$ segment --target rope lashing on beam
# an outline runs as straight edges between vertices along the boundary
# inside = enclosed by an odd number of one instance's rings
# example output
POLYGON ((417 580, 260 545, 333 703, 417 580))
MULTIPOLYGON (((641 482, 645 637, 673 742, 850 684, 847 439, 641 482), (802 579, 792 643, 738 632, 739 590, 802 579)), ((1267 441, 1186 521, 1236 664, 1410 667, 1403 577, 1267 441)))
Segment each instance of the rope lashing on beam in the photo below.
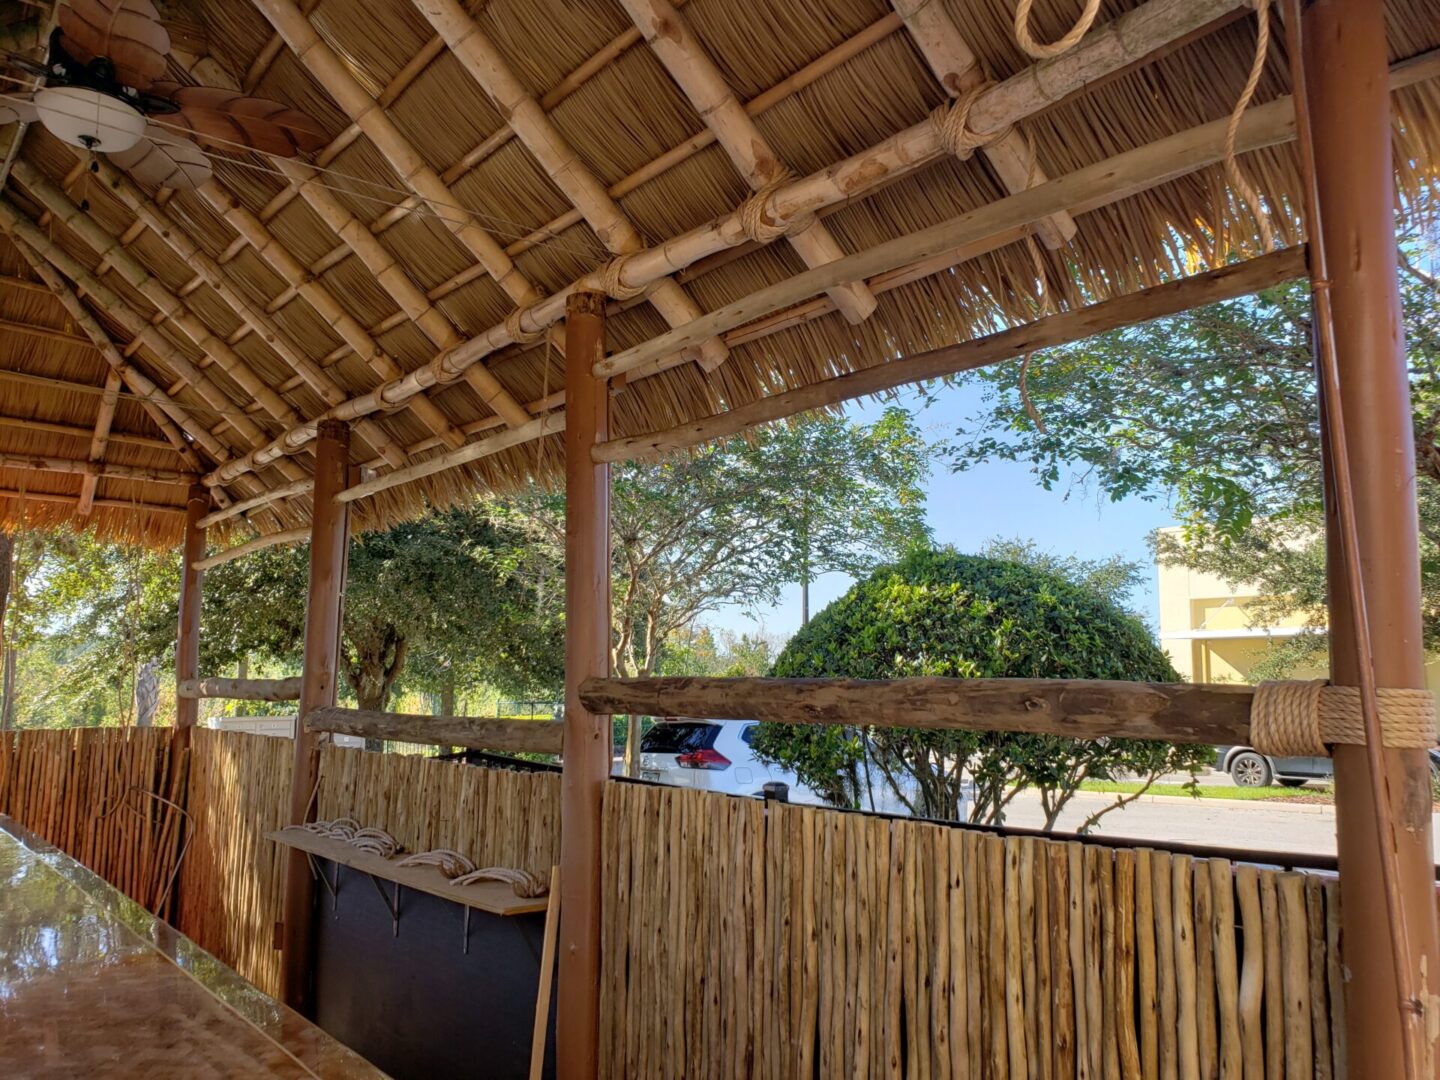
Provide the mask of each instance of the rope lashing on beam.
POLYGON ((1030 32, 1029 19, 1034 0, 1019 0, 1015 13, 1014 30, 1017 43, 1031 58, 1046 59, 1063 54, 1075 46, 1091 28, 1099 12, 1100 0, 1087 0, 1078 20, 1066 34, 1053 43, 1044 43, 1036 41, 1030 32))
POLYGON ((1007 125, 993 132, 983 133, 976 132, 968 126, 970 111, 979 97, 997 85, 993 80, 987 79, 967 90, 952 102, 943 103, 930 113, 929 120, 942 147, 962 160, 970 158, 976 150, 1007 137, 1013 129, 1013 125, 1007 125))
POLYGON ((514 344, 532 344, 543 340, 547 335, 547 329, 525 330, 521 321, 530 311, 530 307, 517 307, 508 313, 504 322, 505 331, 514 344))
POLYGON ((749 196, 738 208, 737 215, 742 232, 750 240, 759 244, 767 244, 782 237, 802 232, 813 224, 817 217, 812 213, 801 214, 790 220, 767 216, 767 204, 775 193, 795 179, 795 175, 790 169, 781 169, 765 184, 749 196))
MULTIPOLYGON (((1363 745, 1365 741, 1358 688, 1328 685, 1324 680, 1306 681, 1262 681, 1256 688, 1251 710, 1251 746, 1270 756, 1329 756, 1331 744, 1363 745)), ((1437 741, 1433 694, 1427 690, 1396 688, 1378 688, 1384 746, 1390 749, 1431 747, 1437 741)))
POLYGON ((648 285, 626 285, 622 277, 625 266, 632 256, 623 254, 612 258, 599 271, 602 291, 611 298, 622 302, 642 295, 648 290, 648 285))

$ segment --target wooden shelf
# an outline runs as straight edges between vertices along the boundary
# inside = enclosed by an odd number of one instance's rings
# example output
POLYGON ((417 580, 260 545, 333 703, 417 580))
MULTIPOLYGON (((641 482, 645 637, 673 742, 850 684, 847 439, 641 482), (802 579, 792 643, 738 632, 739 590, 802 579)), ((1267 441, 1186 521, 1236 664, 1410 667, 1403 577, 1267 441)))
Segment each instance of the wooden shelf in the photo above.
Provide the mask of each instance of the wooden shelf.
POLYGON ((460 886, 454 885, 434 866, 398 866, 397 862, 357 849, 344 842, 319 835, 297 827, 291 827, 267 834, 267 838, 279 843, 395 883, 501 917, 546 912, 548 897, 524 898, 516 896, 508 882, 486 881, 460 886))

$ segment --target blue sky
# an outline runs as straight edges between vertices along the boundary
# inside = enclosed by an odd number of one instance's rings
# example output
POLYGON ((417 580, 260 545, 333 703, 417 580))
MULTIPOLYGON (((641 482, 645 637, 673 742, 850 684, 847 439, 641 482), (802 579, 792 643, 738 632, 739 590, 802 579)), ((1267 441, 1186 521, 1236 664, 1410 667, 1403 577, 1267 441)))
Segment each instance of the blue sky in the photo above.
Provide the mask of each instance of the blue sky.
MULTIPOLYGON (((1041 487, 1024 463, 992 462, 956 475, 939 462, 927 486, 927 518, 937 541, 971 552, 995 536, 1032 539, 1042 548, 1058 554, 1100 559, 1117 553, 1151 567, 1143 589, 1132 600, 1137 611, 1153 626, 1158 618, 1154 571, 1145 542, 1149 531, 1174 522, 1166 502, 1133 498, 1119 502, 1101 501, 1094 490, 1063 482, 1048 492, 1041 487)), ((731 606, 704 619, 713 626, 740 633, 758 628, 787 638, 800 626, 800 594, 798 586, 787 587, 777 605, 751 613, 731 606)), ((981 401, 981 388, 971 384, 934 388, 934 404, 915 415, 932 438, 952 436, 959 421, 977 411, 981 401)), ((811 594, 812 615, 844 592, 852 582, 846 575, 830 574, 813 584, 811 594)), ((873 421, 883 412, 884 404, 866 400, 851 407, 847 414, 861 422, 873 421)), ((918 397, 909 393, 899 403, 918 411, 918 397)))

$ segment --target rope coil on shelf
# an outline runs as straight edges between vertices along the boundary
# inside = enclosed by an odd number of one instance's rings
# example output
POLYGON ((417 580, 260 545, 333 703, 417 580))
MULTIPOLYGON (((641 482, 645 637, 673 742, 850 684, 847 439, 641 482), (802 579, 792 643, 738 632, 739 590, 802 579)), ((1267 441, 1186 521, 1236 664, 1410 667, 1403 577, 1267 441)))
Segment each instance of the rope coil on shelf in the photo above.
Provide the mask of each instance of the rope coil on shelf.
POLYGON ((649 285, 628 285, 623 282, 622 276, 626 265, 632 256, 628 254, 623 254, 610 259, 600 270, 601 287, 603 292, 612 299, 622 302, 642 295, 647 291, 649 285))
POLYGON ((536 875, 524 870, 497 866, 478 869, 453 879, 451 883, 458 886, 489 880, 508 882, 516 896, 523 898, 536 898, 547 894, 550 886, 536 875))
MULTIPOLYGON (((1365 739, 1358 687, 1329 686, 1324 680, 1306 681, 1269 681, 1258 684, 1251 708, 1251 746, 1271 756, 1329 756, 1331 744, 1364 745, 1365 739)), ((1433 694, 1427 690, 1396 688, 1378 688, 1383 742, 1387 748, 1428 748, 1436 743, 1436 723, 1433 694)))
POLYGON ((521 319, 529 312, 530 307, 517 307, 508 313, 504 322, 505 329, 512 342, 523 345, 536 343, 547 337, 547 330, 543 328, 536 330, 524 330, 521 319))
POLYGON ((1013 125, 1007 125, 993 132, 979 133, 969 127, 969 115, 973 106, 979 97, 996 85, 993 80, 987 79, 967 90, 952 102, 943 103, 930 113, 929 120, 941 145, 949 152, 962 160, 970 158, 976 150, 1007 137, 1013 129, 1013 125))
POLYGON ((769 181, 750 195, 738 208, 737 215, 743 234, 750 240, 759 244, 767 244, 784 236, 793 235, 810 227, 816 221, 814 213, 800 214, 791 219, 771 218, 767 216, 767 205, 773 195, 794 179, 794 173, 788 169, 782 169, 769 181))

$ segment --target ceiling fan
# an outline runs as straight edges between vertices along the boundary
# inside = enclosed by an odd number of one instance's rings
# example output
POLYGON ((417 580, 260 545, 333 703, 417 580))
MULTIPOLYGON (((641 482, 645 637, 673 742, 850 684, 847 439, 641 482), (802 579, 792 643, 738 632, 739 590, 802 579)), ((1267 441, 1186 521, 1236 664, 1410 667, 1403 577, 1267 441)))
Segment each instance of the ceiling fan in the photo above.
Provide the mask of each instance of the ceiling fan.
POLYGON ((68 0, 60 4, 45 63, 7 53, 9 63, 43 80, 43 85, 27 97, 0 96, 0 126, 16 121, 37 122, 65 142, 93 153, 103 153, 144 185, 193 189, 211 176, 210 162, 201 147, 233 152, 251 150, 271 156, 289 157, 319 149, 329 138, 318 122, 304 113, 272 101, 225 89, 164 81, 171 41, 151 0, 68 0))

